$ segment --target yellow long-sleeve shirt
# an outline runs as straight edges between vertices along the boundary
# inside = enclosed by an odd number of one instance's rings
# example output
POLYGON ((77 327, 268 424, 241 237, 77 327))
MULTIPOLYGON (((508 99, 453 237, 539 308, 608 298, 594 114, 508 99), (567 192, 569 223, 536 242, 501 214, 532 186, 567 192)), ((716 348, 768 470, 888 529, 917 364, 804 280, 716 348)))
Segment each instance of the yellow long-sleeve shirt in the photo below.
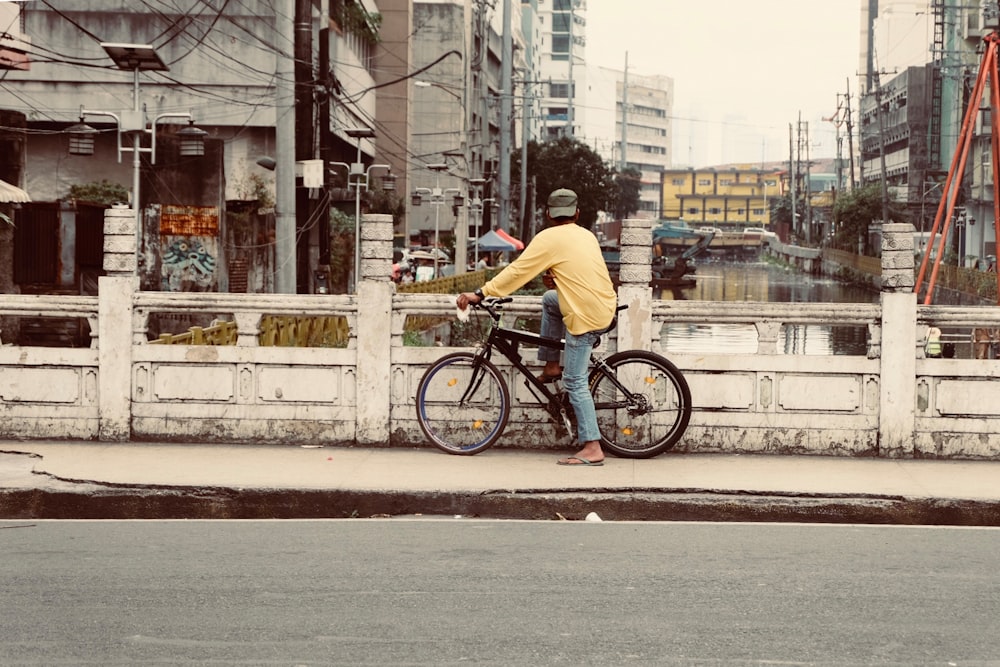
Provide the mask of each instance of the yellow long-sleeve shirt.
POLYGON ((607 327, 613 319, 617 303, 617 297, 596 237, 593 233, 574 223, 565 223, 550 227, 537 234, 517 259, 481 288, 486 296, 502 297, 512 293, 546 270, 550 270, 554 278, 566 329, 575 336, 607 327))

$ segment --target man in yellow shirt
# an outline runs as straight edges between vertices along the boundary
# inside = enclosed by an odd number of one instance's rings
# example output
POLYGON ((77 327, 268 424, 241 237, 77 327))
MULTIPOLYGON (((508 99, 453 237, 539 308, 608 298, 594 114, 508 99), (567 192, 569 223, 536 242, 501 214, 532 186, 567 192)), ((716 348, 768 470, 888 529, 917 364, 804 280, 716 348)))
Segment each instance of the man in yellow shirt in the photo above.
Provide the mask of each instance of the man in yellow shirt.
POLYGON ((609 326, 615 314, 617 297, 595 235, 576 224, 579 215, 577 194, 572 190, 561 188, 552 192, 547 201, 546 213, 551 225, 536 235, 517 259, 475 292, 459 294, 457 306, 464 310, 469 303, 477 303, 486 296, 501 297, 512 293, 543 272, 548 272, 556 285, 543 296, 541 334, 546 337, 565 340, 563 366, 560 371, 559 350, 539 347, 539 359, 546 362, 542 377, 544 382, 561 377, 577 419, 579 450, 574 456, 559 459, 559 465, 603 466, 604 458, 593 400, 586 384, 591 350, 600 337, 594 333, 609 326))

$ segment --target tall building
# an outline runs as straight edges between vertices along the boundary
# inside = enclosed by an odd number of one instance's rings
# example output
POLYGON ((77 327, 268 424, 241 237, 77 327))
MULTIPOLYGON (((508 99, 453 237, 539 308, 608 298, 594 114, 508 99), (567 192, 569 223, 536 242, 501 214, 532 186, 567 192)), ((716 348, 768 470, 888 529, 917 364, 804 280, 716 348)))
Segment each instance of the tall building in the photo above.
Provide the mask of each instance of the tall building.
POLYGON ((542 122, 540 132, 543 139, 571 136, 586 144, 617 169, 628 167, 641 171, 640 209, 636 214, 641 217, 656 218, 660 216, 661 172, 672 164, 673 80, 665 75, 643 76, 629 71, 623 55, 622 69, 601 67, 588 63, 586 52, 586 4, 580 0, 553 0, 550 6, 539 5, 539 18, 545 49, 541 59, 539 79, 547 82, 540 96, 542 122))
MULTIPOLYGON (((500 3, 487 0, 416 0, 412 6, 409 73, 406 79, 408 104, 405 158, 408 173, 407 240, 410 244, 456 246, 456 255, 463 254, 467 235, 477 235, 495 223, 489 205, 478 211, 469 211, 472 199, 495 201, 499 197, 501 150, 512 151, 519 143, 519 123, 506 126, 501 121, 501 106, 505 96, 514 95, 502 89, 503 57, 503 18, 500 3)), ((502 0, 510 3, 511 19, 512 62, 508 63, 515 71, 526 72, 528 50, 521 30, 523 5, 516 0, 502 0)), ((384 0, 389 6, 404 0, 384 0)))
MULTIPOLYGON (((907 207, 918 232, 928 233, 933 226, 949 172, 955 161, 966 113, 971 104, 986 106, 982 100, 971 100, 971 92, 979 72, 983 38, 997 26, 996 2, 960 2, 956 0, 930 0, 907 2, 900 0, 862 0, 862 28, 860 125, 863 182, 873 183, 885 180, 894 199, 907 207)), ((964 263, 996 254, 989 110, 980 109, 970 124, 972 140, 961 183, 955 180, 948 194, 955 213, 950 223, 948 242, 964 263)))
POLYGON ((538 15, 543 47, 540 62, 539 80, 546 82, 540 93, 542 139, 553 139, 565 136, 576 137, 580 126, 587 123, 588 107, 587 103, 586 38, 585 2, 581 0, 552 0, 548 6, 539 5, 538 15))
POLYGON ((673 80, 665 76, 640 76, 625 72, 616 87, 617 111, 614 128, 620 137, 617 154, 614 158, 620 169, 631 168, 641 171, 640 211, 637 216, 655 219, 661 217, 660 204, 662 197, 662 171, 672 166, 672 140, 673 80))

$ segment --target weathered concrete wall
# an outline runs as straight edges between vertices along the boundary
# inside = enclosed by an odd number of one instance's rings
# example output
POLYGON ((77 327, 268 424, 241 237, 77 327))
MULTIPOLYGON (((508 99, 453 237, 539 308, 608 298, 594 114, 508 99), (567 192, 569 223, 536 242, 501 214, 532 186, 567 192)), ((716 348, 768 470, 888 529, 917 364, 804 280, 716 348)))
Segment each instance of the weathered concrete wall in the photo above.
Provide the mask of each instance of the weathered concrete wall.
MULTIPOLYGON (((136 289, 128 209, 111 209, 106 227, 108 275, 100 280, 100 298, 0 295, 0 314, 86 317, 97 334, 90 350, 0 347, 0 437, 202 441, 235 443, 344 444, 427 446, 415 419, 414 394, 426 366, 453 348, 403 346, 407 316, 452 317, 455 309, 450 295, 396 294, 387 278, 393 228, 389 216, 366 216, 362 228, 362 281, 358 295, 275 295, 143 292, 136 289), (345 316, 353 334, 345 349, 257 347, 257 333, 264 315, 345 316), (236 346, 149 345, 146 325, 154 313, 187 312, 236 320, 240 335, 236 346)), ((917 306, 912 296, 912 267, 906 266, 908 225, 889 230, 882 257, 893 257, 881 304, 798 304, 650 301, 637 254, 620 294, 630 307, 604 349, 606 354, 625 347, 664 351, 660 333, 666 324, 740 323, 755 326, 759 344, 754 352, 669 355, 689 380, 695 412, 679 451, 797 453, 856 456, 1000 458, 1000 435, 993 432, 1000 413, 1000 361, 924 358, 922 342, 928 326, 1000 326, 999 309, 917 306), (810 356, 777 353, 783 325, 867 326, 869 347, 865 356, 810 356)), ((499 363, 512 392, 513 414, 500 446, 551 448, 567 446, 510 365, 499 363)), ((538 318, 539 297, 524 297, 512 304, 511 317, 538 318)), ((639 248, 648 232, 648 222, 628 221, 625 237, 639 248)))

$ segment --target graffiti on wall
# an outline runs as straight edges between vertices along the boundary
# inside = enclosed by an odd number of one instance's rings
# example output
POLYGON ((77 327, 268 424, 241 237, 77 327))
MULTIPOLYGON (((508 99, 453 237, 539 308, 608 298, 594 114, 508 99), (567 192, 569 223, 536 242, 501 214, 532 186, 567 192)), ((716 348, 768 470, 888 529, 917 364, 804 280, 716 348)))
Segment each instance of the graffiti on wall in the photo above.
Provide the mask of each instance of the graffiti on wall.
POLYGON ((160 227, 161 262, 161 288, 166 291, 212 291, 217 289, 216 265, 219 252, 219 212, 218 207, 164 205, 161 210, 160 227))

